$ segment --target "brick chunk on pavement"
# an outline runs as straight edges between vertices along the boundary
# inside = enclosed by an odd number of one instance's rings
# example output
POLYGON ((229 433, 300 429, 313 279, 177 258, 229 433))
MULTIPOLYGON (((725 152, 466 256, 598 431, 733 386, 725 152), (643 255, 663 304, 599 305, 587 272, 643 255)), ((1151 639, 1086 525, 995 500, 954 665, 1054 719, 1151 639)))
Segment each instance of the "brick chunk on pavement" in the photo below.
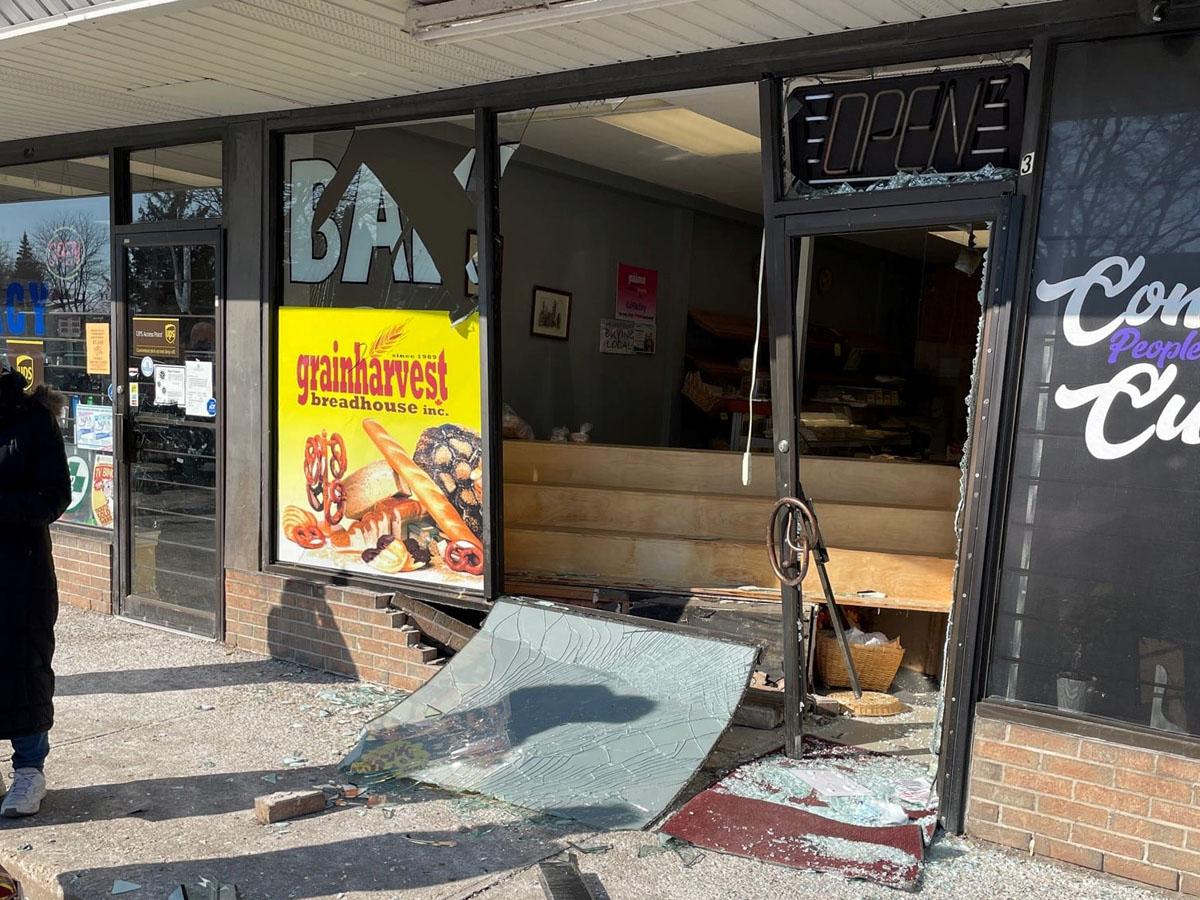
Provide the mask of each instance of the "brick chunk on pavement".
POLYGON ((321 811, 326 808, 326 800, 324 792, 320 790, 306 790, 290 792, 279 792, 255 799, 255 813, 258 820, 264 824, 279 822, 321 811))

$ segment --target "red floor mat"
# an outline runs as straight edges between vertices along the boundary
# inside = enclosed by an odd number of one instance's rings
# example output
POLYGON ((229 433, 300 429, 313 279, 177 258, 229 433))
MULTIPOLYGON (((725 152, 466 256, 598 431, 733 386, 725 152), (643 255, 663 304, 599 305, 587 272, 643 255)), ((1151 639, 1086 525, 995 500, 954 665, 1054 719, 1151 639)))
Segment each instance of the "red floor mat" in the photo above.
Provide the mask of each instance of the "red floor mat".
POLYGON ((807 737, 803 761, 793 761, 776 754, 743 766, 687 803, 662 829, 668 834, 705 848, 811 871, 832 872, 897 888, 915 889, 925 846, 936 827, 935 810, 909 808, 910 825, 868 825, 840 819, 841 805, 824 799, 791 776, 798 769, 828 769, 840 772, 871 789, 874 796, 886 799, 888 784, 922 773, 922 769, 911 761, 807 737))

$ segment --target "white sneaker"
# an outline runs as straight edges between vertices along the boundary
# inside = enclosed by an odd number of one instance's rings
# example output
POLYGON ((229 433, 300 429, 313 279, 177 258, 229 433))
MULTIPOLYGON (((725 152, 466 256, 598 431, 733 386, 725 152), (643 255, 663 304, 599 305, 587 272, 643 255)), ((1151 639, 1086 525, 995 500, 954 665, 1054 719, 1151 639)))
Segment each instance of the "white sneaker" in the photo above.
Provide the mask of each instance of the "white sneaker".
POLYGON ((46 793, 44 773, 32 767, 14 770, 12 786, 0 807, 0 815, 7 818, 31 816, 39 811, 41 802, 46 793))

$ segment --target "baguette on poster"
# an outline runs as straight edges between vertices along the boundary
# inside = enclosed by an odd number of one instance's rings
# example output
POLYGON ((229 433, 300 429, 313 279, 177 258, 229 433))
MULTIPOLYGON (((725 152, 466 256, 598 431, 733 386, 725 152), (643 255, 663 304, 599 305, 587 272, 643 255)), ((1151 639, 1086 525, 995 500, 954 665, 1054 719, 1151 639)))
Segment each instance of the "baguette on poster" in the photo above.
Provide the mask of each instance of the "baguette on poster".
POLYGON ((400 444, 377 419, 369 418, 362 422, 363 429, 396 473, 409 487, 414 498, 418 500, 452 544, 469 543, 482 551, 482 545, 479 539, 468 526, 442 490, 433 480, 408 454, 400 444))

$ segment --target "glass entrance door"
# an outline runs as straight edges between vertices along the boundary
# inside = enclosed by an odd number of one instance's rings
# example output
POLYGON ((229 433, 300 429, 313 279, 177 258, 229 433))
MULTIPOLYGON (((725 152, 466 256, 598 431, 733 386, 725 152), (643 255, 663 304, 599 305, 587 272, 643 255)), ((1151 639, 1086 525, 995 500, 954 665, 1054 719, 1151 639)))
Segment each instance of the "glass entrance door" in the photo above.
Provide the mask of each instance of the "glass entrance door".
POLYGON ((124 238, 122 326, 118 347, 122 361, 116 372, 119 411, 118 476, 122 498, 119 556, 121 615, 205 636, 219 636, 222 622, 222 593, 220 539, 221 432, 218 403, 221 366, 221 260, 219 232, 172 234, 124 238))
MULTIPOLYGON (((857 613, 865 629, 901 638, 910 662, 917 659, 942 693, 939 716, 919 746, 937 746, 939 814, 947 831, 961 831, 975 699, 979 696, 980 648, 987 620, 986 599, 993 572, 988 534, 1000 431, 996 414, 1004 397, 1004 371, 1013 314, 1020 199, 999 194, 991 197, 888 203, 885 196, 875 208, 818 211, 786 217, 777 236, 782 267, 772 295, 772 338, 778 349, 773 360, 772 396, 780 490, 791 496, 815 495, 828 555, 827 583, 810 574, 804 592, 833 592, 837 606, 857 613), (923 618, 931 627, 912 629, 923 618)), ((801 603, 796 587, 783 588, 785 685, 805 657, 796 626, 801 603)), ((803 698, 799 690, 784 692, 789 753, 798 745, 803 698)), ((809 648, 825 640, 818 631, 809 648)))

